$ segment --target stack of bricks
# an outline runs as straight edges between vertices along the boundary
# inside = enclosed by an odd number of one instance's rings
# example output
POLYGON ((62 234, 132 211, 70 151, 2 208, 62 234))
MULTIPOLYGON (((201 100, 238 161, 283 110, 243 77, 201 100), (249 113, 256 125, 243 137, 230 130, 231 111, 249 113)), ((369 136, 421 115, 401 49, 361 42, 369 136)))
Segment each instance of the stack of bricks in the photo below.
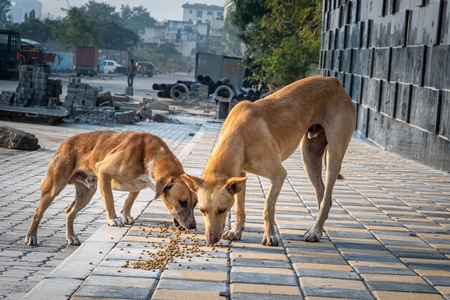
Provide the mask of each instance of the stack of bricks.
POLYGON ((0 95, 0 104, 7 105, 8 105, 12 104, 16 93, 7 91, 2 91, 2 93, 0 95))
POLYGON ((64 106, 69 107, 73 107, 74 105, 78 106, 97 107, 97 98, 99 91, 99 89, 91 86, 85 83, 81 83, 80 78, 72 77, 69 79, 69 83, 66 97, 65 98, 64 106))
POLYGON ((53 79, 49 78, 51 70, 50 65, 41 66, 21 65, 19 68, 19 82, 14 99, 12 104, 18 106, 47 106, 50 98, 59 100, 59 97, 62 92, 62 87, 61 80, 53 79))

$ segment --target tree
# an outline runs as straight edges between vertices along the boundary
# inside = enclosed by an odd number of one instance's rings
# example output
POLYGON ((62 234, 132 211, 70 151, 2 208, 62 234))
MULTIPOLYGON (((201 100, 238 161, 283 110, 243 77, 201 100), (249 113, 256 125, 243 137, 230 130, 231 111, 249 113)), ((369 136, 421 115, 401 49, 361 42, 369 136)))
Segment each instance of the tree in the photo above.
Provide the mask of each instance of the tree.
POLYGON ((70 48, 78 46, 95 46, 95 21, 87 16, 83 9, 75 7, 72 7, 68 9, 62 9, 66 12, 67 16, 61 23, 58 27, 54 28, 53 33, 54 37, 62 44, 67 48, 70 48))
POLYGON ((110 20, 109 15, 113 15, 114 7, 109 6, 102 3, 97 3, 90 1, 87 5, 79 8, 75 7, 65 10, 68 16, 62 21, 59 26, 55 27, 53 33, 55 38, 67 48, 72 48, 78 46, 93 46, 101 48, 121 50, 125 50, 138 44, 139 40, 139 36, 131 30, 118 25, 117 22, 110 20), (95 18, 97 9, 102 7, 110 11, 95 18))
POLYGON ((12 18, 9 14, 11 7, 11 2, 8 0, 0 0, 0 28, 6 28, 6 24, 7 25, 12 22, 12 18))
POLYGON ((120 26, 116 23, 111 21, 99 21, 96 26, 96 30, 95 45, 100 48, 121 50, 125 51, 139 43, 139 36, 134 32, 130 29, 124 28, 120 26))
POLYGON ((135 7, 131 8, 128 4, 121 6, 120 15, 120 25, 124 27, 133 30, 137 34, 139 34, 139 31, 143 31, 145 28, 155 24, 156 20, 151 16, 147 9, 142 6, 135 7))
POLYGON ((42 21, 38 19, 29 17, 25 22, 19 23, 12 23, 7 26, 8 29, 14 30, 20 32, 22 38, 30 39, 42 43, 46 43, 52 36, 52 21, 48 19, 42 21))
POLYGON ((309 75, 312 65, 318 62, 320 43, 321 9, 321 0, 268 0, 264 1, 250 0, 235 0, 236 9, 231 13, 231 21, 238 29, 238 36, 246 45, 247 49, 243 57, 244 63, 248 65, 254 73, 253 78, 267 83, 277 87, 281 87, 294 81, 309 75))
POLYGON ((86 13, 89 18, 104 21, 113 21, 117 22, 118 18, 120 18, 120 14, 116 12, 116 7, 109 4, 96 2, 93 0, 88 0, 90 1, 81 8, 86 12, 86 13))

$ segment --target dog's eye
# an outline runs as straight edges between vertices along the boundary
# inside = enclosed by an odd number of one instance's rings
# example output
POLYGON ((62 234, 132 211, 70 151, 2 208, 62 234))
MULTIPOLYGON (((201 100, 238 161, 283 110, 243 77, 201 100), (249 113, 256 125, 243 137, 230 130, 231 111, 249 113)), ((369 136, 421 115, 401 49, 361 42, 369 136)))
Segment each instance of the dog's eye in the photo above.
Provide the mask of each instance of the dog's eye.
POLYGON ((186 200, 181 200, 180 198, 179 203, 182 207, 187 207, 187 203, 188 204, 186 200))
POLYGON ((206 210, 202 207, 199 208, 199 209, 202 214, 205 214, 206 212, 206 210))
POLYGON ((226 208, 219 208, 218 210, 218 214, 222 214, 226 212, 226 208))

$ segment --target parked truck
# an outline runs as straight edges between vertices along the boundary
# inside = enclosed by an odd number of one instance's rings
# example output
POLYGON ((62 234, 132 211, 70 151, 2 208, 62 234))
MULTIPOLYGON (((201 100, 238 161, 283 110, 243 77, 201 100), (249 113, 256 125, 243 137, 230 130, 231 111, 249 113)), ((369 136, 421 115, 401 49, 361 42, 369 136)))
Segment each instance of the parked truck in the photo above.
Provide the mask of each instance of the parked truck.
POLYGON ((18 67, 20 63, 21 53, 21 42, 20 33, 12 30, 0 29, 0 78, 4 79, 17 78, 18 76, 18 67))
POLYGON ((98 75, 99 69, 99 64, 98 60, 99 54, 99 50, 97 47, 81 46, 77 46, 75 53, 76 57, 75 62, 75 70, 78 78, 80 75, 93 76, 98 75))

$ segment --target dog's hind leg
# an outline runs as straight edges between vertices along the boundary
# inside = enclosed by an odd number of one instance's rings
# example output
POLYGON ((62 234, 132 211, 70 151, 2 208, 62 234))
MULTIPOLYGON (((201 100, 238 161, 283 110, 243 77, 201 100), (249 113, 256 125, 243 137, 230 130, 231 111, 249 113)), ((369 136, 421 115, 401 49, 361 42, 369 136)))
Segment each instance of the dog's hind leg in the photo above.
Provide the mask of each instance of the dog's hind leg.
MULTIPOLYGON (((242 233, 245 227, 245 201, 246 183, 244 183, 241 189, 242 190, 235 195, 235 210, 236 220, 233 226, 230 230, 224 232, 221 239, 232 240, 241 240, 242 233)), ((246 177, 246 173, 242 172, 240 176, 242 177, 246 177)))
MULTIPOLYGON (((304 168, 309 179, 314 188, 318 204, 318 209, 320 210, 324 196, 324 192, 325 188, 322 177, 322 160, 326 147, 327 143, 325 135, 321 132, 313 138, 308 137, 305 135, 302 140, 301 145, 301 151, 304 168)), ((322 233, 321 229, 314 230, 314 228, 307 231, 304 236, 305 241, 319 241, 322 233)))
POLYGON ((332 192, 337 179, 340 173, 342 161, 349 141, 343 141, 345 142, 335 140, 333 141, 328 138, 328 142, 329 142, 326 153, 326 176, 324 193, 319 208, 318 217, 313 227, 305 233, 305 241, 319 241, 323 231, 324 224, 329 214, 332 204, 332 192))
POLYGON ((133 217, 131 216, 131 212, 132 204, 133 206, 135 200, 139 194, 139 190, 138 192, 130 192, 127 198, 121 211, 121 217, 125 224, 129 225, 133 225, 135 221, 133 217))
POLYGON ((76 193, 75 198, 71 205, 66 209, 66 236, 67 244, 72 245, 80 245, 80 242, 74 232, 74 221, 78 212, 85 207, 89 203, 96 191, 96 189, 92 189, 88 187, 84 184, 78 181, 75 185, 76 189, 76 193))
POLYGON ((61 170, 61 168, 56 168, 53 163, 57 160, 54 158, 52 162, 50 162, 47 172, 46 176, 43 181, 41 187, 41 195, 40 202, 34 214, 29 228, 27 232, 25 237, 25 241, 26 245, 31 246, 37 246, 37 230, 44 213, 66 185, 70 176, 70 171, 66 170, 61 170))

